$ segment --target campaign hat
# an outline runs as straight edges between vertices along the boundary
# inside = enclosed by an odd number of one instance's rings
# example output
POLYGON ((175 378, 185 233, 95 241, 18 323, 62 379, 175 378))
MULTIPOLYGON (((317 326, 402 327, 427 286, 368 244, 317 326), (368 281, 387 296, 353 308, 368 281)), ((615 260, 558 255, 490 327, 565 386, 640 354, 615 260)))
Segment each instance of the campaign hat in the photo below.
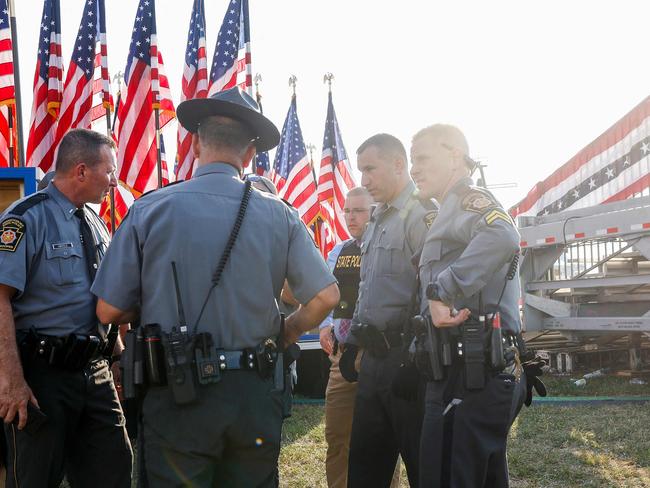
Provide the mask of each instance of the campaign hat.
POLYGON ((177 108, 177 117, 181 125, 191 133, 196 133, 202 121, 210 116, 223 116, 238 120, 249 128, 254 138, 254 143, 257 151, 268 151, 279 144, 280 134, 275 124, 263 115, 257 102, 243 90, 239 86, 218 92, 207 98, 197 98, 184 101, 177 108))

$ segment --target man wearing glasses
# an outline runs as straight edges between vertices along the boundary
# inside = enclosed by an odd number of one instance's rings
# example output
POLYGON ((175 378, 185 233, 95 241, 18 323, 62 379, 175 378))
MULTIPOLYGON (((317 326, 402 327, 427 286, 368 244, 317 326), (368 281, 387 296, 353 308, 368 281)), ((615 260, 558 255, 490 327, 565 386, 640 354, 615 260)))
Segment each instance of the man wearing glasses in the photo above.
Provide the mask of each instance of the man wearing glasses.
MULTIPOLYGON (((326 461, 326 475, 329 488, 343 488, 347 486, 348 461, 349 447, 357 383, 344 380, 339 367, 339 362, 349 330, 357 298, 360 278, 360 241, 370 217, 372 200, 367 190, 362 187, 356 187, 348 193, 344 206, 344 217, 348 231, 352 238, 335 246, 329 253, 327 262, 338 282, 341 293, 341 299, 338 305, 320 326, 320 343, 324 352, 329 355, 331 364, 326 394, 325 417, 325 434, 328 445, 326 461)), ((399 469, 396 486, 399 484, 399 469)), ((358 364, 361 355, 357 359, 358 364)))

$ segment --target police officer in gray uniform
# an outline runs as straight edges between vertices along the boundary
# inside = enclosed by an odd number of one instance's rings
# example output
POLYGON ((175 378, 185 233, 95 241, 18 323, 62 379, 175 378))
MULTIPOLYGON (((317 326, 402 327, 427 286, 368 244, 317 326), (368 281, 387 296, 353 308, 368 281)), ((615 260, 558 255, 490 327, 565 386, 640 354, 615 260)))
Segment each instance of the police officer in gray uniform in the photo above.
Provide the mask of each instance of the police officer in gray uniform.
POLYGON ((520 290, 513 258, 519 250, 519 234, 508 214, 487 190, 473 186, 470 173, 467 141, 456 127, 439 124, 423 129, 413 137, 411 152, 412 165, 411 174, 422 196, 440 201, 440 211, 428 232, 420 260, 420 276, 423 314, 430 313, 437 358, 441 357, 443 348, 447 348, 443 378, 427 383, 425 416, 423 426, 420 460, 420 485, 428 487, 508 487, 506 444, 509 428, 524 401, 526 380, 515 358, 522 349, 518 304, 520 290))
POLYGON ((357 166, 362 175, 361 183, 379 205, 374 211, 362 240, 359 294, 352 322, 351 333, 347 336, 345 349, 339 363, 342 376, 354 380, 354 361, 358 344, 366 350, 361 362, 353 419, 350 446, 348 487, 389 487, 399 452, 405 463, 410 485, 417 486, 418 472, 418 458, 422 411, 420 403, 396 397, 391 387, 404 358, 405 337, 403 333, 414 311, 416 265, 413 260, 420 253, 434 208, 425 208, 415 196, 415 187, 409 176, 405 148, 399 140, 389 134, 378 134, 365 141, 357 151, 357 166))
POLYGON ((316 326, 338 302, 339 293, 333 277, 297 215, 277 197, 253 189, 239 177, 258 150, 267 150, 277 145, 280 136, 276 127, 260 113, 257 103, 238 87, 215 94, 209 99, 194 99, 178 105, 178 121, 193 134, 193 148, 199 167, 191 180, 158 190, 137 200, 115 235, 92 289, 99 298, 98 315, 103 322, 128 321, 138 315, 145 333, 159 325, 167 364, 167 386, 149 387, 142 407, 146 473, 151 486, 239 487, 248 486, 276 486, 282 419, 282 387, 274 381, 273 350, 295 342, 302 333, 316 326), (279 338, 281 319, 276 299, 286 279, 302 306, 287 318, 283 338, 279 338), (179 348, 191 343, 192 352, 179 348), (234 246, 226 244, 235 235, 234 246))
POLYGON ((111 188, 115 186, 115 144, 110 138, 95 132, 79 129, 67 133, 60 143, 56 163, 56 180, 43 190, 11 205, 0 219, 0 393, 0 416, 4 418, 9 450, 7 486, 36 487, 58 487, 65 474, 72 486, 130 487, 132 455, 124 420, 105 354, 110 356, 113 351, 101 352, 105 331, 95 316, 96 298, 89 292, 99 261, 107 249, 109 238, 105 225, 86 203, 100 203, 111 188), (48 417, 40 427, 41 417, 37 407, 48 417))

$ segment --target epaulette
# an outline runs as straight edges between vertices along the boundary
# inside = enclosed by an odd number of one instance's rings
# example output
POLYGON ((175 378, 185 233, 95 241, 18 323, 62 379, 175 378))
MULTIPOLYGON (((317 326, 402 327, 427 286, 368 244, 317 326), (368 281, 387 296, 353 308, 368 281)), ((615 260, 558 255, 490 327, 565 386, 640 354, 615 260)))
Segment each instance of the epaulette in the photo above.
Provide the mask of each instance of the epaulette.
POLYGON ((17 205, 12 209, 10 213, 15 215, 22 216, 27 210, 36 205, 48 199, 49 195, 45 193, 35 193, 17 205))

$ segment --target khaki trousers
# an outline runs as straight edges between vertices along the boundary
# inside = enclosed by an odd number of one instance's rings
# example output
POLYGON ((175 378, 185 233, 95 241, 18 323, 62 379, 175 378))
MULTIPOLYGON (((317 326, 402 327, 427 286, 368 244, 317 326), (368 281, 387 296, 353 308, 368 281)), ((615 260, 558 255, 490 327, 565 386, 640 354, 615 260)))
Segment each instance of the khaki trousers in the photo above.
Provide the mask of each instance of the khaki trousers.
MULTIPOLYGON (((339 367, 339 361, 341 353, 340 348, 337 354, 330 356, 331 365, 326 392, 325 415, 325 435, 327 444, 326 465, 326 472, 328 488, 347 488, 349 449, 355 400, 357 389, 357 383, 349 383, 341 375, 339 367)), ((391 486, 393 488, 398 488, 400 484, 400 463, 398 458, 391 486)), ((359 351, 356 363, 358 371, 363 351, 359 351)))

